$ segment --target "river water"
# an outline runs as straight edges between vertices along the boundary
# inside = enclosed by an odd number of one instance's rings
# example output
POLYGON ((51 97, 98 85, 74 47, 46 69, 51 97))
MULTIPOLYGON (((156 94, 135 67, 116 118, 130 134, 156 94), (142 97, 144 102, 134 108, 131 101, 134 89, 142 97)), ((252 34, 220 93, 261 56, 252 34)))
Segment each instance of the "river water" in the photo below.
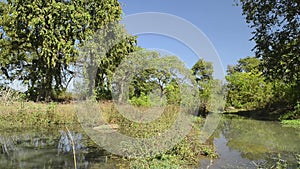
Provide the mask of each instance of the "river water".
MULTIPOLYGON (((214 143, 216 147, 216 151, 219 155, 219 159, 208 159, 200 160, 201 165, 198 168, 213 168, 211 169, 226 168, 230 169, 237 168, 269 168, 274 167, 279 162, 285 165, 289 168, 297 168, 296 154, 300 154, 300 128, 286 127, 277 122, 255 120, 226 115, 221 121, 218 128, 214 134, 214 143)), ((0 129, 0 169, 41 169, 74 168, 74 162, 71 143, 65 127, 49 127, 6 129, 0 129)), ((79 129, 75 127, 69 126, 70 133, 73 138, 75 143, 76 159, 78 168, 82 169, 99 168, 105 169, 118 168, 127 168, 128 162, 119 158, 114 158, 107 152, 96 145, 79 129)))
POLYGON ((78 169, 82 169, 101 168, 105 169, 118 168, 126 163, 119 158, 112 158, 110 154, 96 145, 77 127, 68 126, 71 134, 68 134, 65 126, 56 127, 25 128, 11 129, 0 130, 0 169, 70 169, 74 169, 74 162, 72 144, 69 137, 71 136, 75 143, 76 163, 78 169))
POLYGON ((262 121, 238 117, 239 116, 225 115, 220 123, 219 128, 214 135, 214 143, 216 147, 216 151, 219 155, 219 158, 215 160, 202 160, 202 168, 219 168, 230 169, 239 168, 243 169, 250 168, 275 168, 278 163, 289 168, 297 168, 297 162, 296 155, 300 153, 300 128, 298 128, 283 126, 278 122, 270 121, 262 121))

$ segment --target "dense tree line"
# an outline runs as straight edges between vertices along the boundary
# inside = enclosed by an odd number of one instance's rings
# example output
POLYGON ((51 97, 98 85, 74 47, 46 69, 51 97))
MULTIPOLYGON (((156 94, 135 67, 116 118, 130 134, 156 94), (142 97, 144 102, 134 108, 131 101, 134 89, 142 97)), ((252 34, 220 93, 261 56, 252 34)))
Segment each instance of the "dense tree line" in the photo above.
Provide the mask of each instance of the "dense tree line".
MULTIPOLYGON (((65 94, 72 81, 78 74, 78 68, 83 76, 87 87, 85 95, 94 95, 98 100, 105 99, 112 99, 112 89, 114 73, 125 58, 133 57, 129 54, 144 50, 137 46, 136 37, 127 34, 125 29, 119 22, 121 18, 122 10, 117 0, 96 1, 92 0, 88 1, 75 0, 71 1, 56 0, 48 1, 9 0, 0 2, 0 51, 1 83, 5 82, 10 83, 14 80, 21 81, 26 87, 26 95, 28 99, 36 101, 50 101, 57 100, 65 94), (89 62, 88 66, 82 63, 89 62)), ((240 59, 236 66, 228 66, 227 105, 239 108, 252 109, 266 107, 278 104, 294 107, 300 101, 299 38, 300 33, 299 4, 296 0, 286 1, 262 0, 258 1, 248 0, 239 0, 247 22, 254 29, 252 40, 256 42, 255 50, 256 56, 240 59)), ((180 104, 180 88, 173 74, 162 68, 146 69, 134 76, 130 84, 128 96, 132 103, 138 105, 150 105, 156 102, 164 102, 174 104, 180 104), (154 98, 153 92, 159 97, 154 98)), ((201 59, 190 69, 197 86, 203 112, 212 108, 217 101, 212 94, 223 90, 214 90, 221 84, 212 78, 213 70, 212 64, 201 59)), ((153 52, 150 57, 163 59, 167 63, 175 63, 172 57, 162 57, 157 53, 153 52)))
POLYGON ((277 1, 273 0, 240 0, 239 3, 241 5, 246 21, 253 30, 253 37, 251 38, 256 44, 253 50, 255 51, 255 58, 249 57, 239 60, 237 66, 228 66, 228 77, 227 75, 228 85, 227 104, 235 107, 253 109, 271 107, 284 108, 291 112, 289 115, 282 115, 282 117, 289 118, 295 118, 300 117, 299 103, 300 99, 300 44, 300 2, 296 0, 287 1, 281 0, 277 1))
MULTIPOLYGON (((112 99, 112 89, 114 74, 119 66, 125 58, 132 57, 140 57, 129 54, 144 50, 137 46, 136 37, 127 34, 125 28, 119 22, 121 18, 122 10, 118 1, 114 0, 98 1, 94 0, 87 1, 75 0, 70 1, 58 0, 46 1, 34 0, 35 1, 21 0, 0 1, 0 51, 1 83, 5 82, 10 83, 15 80, 20 81, 26 88, 25 92, 27 99, 35 101, 57 101, 60 99, 66 99, 66 92, 73 80, 78 76, 82 76, 84 80, 80 82, 87 88, 77 87, 84 96, 89 96, 93 95, 97 100, 106 99, 112 99)), ((157 64, 162 61, 173 66, 174 70, 163 68, 152 68, 144 70, 135 75, 130 83, 128 96, 132 104, 141 105, 150 105, 165 100, 165 104, 179 104, 181 100, 180 95, 180 87, 175 76, 176 69, 180 72, 184 66, 182 62, 177 62, 175 56, 162 57, 156 52, 150 52, 151 58, 157 58, 157 64)), ((213 70, 212 64, 200 59, 190 71, 189 73, 194 76, 200 95, 204 99, 201 103, 204 109, 208 106, 213 70)), ((150 55, 148 53, 139 52, 144 55, 150 55)))
POLYGON ((294 110, 298 103, 294 101, 300 96, 294 90, 294 85, 287 83, 282 79, 275 79, 271 80, 266 77, 263 73, 260 68, 261 64, 261 60, 255 57, 247 57, 239 60, 237 64, 233 66, 228 66, 226 79, 227 81, 227 107, 232 106, 235 108, 249 110, 259 110, 264 109, 264 111, 280 110, 281 109, 285 111, 278 111, 283 114, 277 115, 283 118, 297 118, 299 115, 299 110, 294 110), (290 115, 286 115, 286 113, 290 115))
POLYGON ((287 1, 281 0, 277 1, 273 0, 261 0, 257 1, 249 0, 240 0, 243 11, 243 14, 246 18, 247 22, 253 30, 253 35, 252 40, 257 44, 254 48, 256 55, 256 57, 261 59, 260 69, 267 79, 273 81, 278 80, 283 81, 286 85, 290 87, 293 92, 291 96, 291 102, 296 103, 300 98, 300 50, 300 2, 296 0, 287 1))

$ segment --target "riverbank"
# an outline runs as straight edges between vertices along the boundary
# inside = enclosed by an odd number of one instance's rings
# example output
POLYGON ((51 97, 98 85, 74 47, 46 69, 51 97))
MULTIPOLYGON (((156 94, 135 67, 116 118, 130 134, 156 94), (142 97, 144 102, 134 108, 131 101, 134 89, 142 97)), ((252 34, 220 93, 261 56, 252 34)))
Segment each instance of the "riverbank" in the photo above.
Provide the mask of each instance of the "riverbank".
POLYGON ((0 128, 14 128, 30 126, 31 127, 39 127, 51 125, 77 124, 78 123, 75 112, 74 105, 70 104, 46 103, 24 102, 13 102, 13 103, 2 105, 4 104, 0 104, 0 128))
MULTIPOLYGON (((0 105, 0 128, 3 130, 13 128, 22 128, 27 126, 41 128, 39 129, 46 128, 50 126, 69 125, 74 125, 80 127, 76 114, 76 107, 74 103, 63 104, 55 103, 16 102, 13 103, 0 105)), ((193 120, 193 126, 189 134, 171 149, 165 152, 152 156, 146 153, 144 158, 130 159, 126 159, 130 162, 131 168, 177 168, 179 167, 192 168, 199 165, 199 159, 203 157, 215 158, 218 156, 215 152, 212 140, 208 140, 205 144, 199 144, 198 139, 201 133, 200 129, 204 123, 204 119, 196 116, 193 120)), ((174 106, 167 107, 164 111, 160 118, 150 123, 141 124, 132 122, 126 119, 119 113, 111 102, 101 102, 99 105, 104 117, 108 123, 112 123, 121 126, 116 130, 125 135, 140 138, 146 138, 154 136, 167 130, 173 123, 177 116, 178 108, 174 106)))
POLYGON ((241 109, 235 109, 229 110, 223 113, 226 114, 233 114, 248 118, 259 120, 274 121, 279 121, 280 116, 283 114, 287 113, 290 110, 287 108, 278 108, 274 109, 257 109, 253 110, 241 109))
POLYGON ((300 119, 297 119, 293 120, 282 120, 281 123, 282 124, 285 126, 296 127, 300 128, 300 119))
POLYGON ((288 120, 281 119, 282 116, 280 115, 288 113, 290 109, 284 108, 280 109, 278 109, 271 111, 267 109, 253 110, 246 110, 240 109, 242 110, 236 109, 224 112, 223 114, 236 115, 243 117, 257 120, 270 121, 276 121, 280 122, 283 126, 294 127, 300 128, 300 119, 296 119, 288 120), (271 112, 268 112, 269 111, 271 112))

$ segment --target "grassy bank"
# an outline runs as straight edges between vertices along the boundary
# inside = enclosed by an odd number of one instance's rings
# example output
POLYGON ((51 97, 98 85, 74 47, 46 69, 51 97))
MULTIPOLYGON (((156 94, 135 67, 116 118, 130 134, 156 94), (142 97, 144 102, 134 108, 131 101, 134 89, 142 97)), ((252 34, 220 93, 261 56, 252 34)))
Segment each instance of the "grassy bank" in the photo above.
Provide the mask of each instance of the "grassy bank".
MULTIPOLYGON (((217 154, 215 153, 213 144, 212 140, 208 140, 206 144, 200 144, 199 140, 201 132, 200 129, 203 124, 205 119, 198 117, 194 117, 193 121, 193 125, 191 130, 182 140, 171 149, 165 152, 160 153, 153 156, 152 151, 150 150, 140 149, 144 152, 137 152, 134 154, 126 154, 130 157, 130 168, 142 169, 155 168, 194 168, 199 165, 199 161, 201 157, 217 158, 217 154), (135 158, 136 154, 137 154, 143 154, 143 158, 135 158)), ((101 103, 101 111, 107 122, 115 124, 119 126, 118 132, 122 133, 122 134, 136 138, 151 138, 159 135, 168 130, 174 123, 178 115, 179 107, 173 106, 167 106, 159 117, 153 121, 148 123, 139 123, 131 121, 126 118, 118 112, 112 103, 101 103)), ((128 143, 126 149, 134 148, 140 145, 133 145, 130 143, 128 143)), ((142 110, 145 114, 147 108, 143 107, 134 107, 137 109, 142 110)), ((152 144, 157 145, 158 149, 162 143, 154 141, 152 144)), ((123 110, 128 108, 126 107, 122 107, 123 110)))
POLYGON ((234 110, 230 110, 223 113, 226 114, 235 114, 243 117, 260 120, 275 121, 279 121, 280 115, 285 113, 289 110, 285 109, 277 109, 273 110, 267 109, 257 109, 253 110, 239 109, 232 109, 234 110))
POLYGON ((29 126, 35 127, 51 125, 70 124, 77 123, 76 114, 75 116, 74 106, 71 104, 44 103, 27 102, 15 102, 8 104, 0 104, 0 128, 15 127, 22 127, 29 126))
POLYGON ((286 126, 297 127, 299 127, 300 129, 300 119, 297 119, 293 120, 282 120, 281 123, 286 126))
POLYGON ((258 120, 276 121, 280 121, 288 119, 292 117, 293 118, 300 118, 296 116, 294 117, 295 114, 298 114, 294 112, 291 107, 286 107, 282 106, 280 107, 265 108, 255 109, 236 109, 228 110, 223 114, 234 114, 245 117, 258 120))
MULTIPOLYGON (((158 154, 155 156, 150 156, 151 152, 144 152, 144 158, 140 158, 135 160, 131 162, 131 168, 138 168, 136 169, 145 168, 193 168, 199 164, 199 159, 204 156, 212 158, 216 158, 217 156, 214 151, 214 148, 211 140, 204 144, 200 144, 198 140, 200 137, 200 128, 204 123, 204 119, 196 116, 193 120, 193 125, 192 129, 186 137, 180 142, 171 149, 163 153, 158 154)), ((116 111, 111 111, 111 113, 108 117, 108 121, 114 122, 120 125, 120 132, 132 137, 139 138, 147 138, 159 135, 170 128, 176 119, 178 114, 179 108, 174 106, 168 106, 159 118, 150 123, 136 123, 124 118, 116 111)), ((156 144, 160 147, 160 143, 152 143, 156 144)), ((131 156, 135 156, 132 153, 131 156)), ((113 110, 115 108, 110 108, 113 110)))
MULTIPOLYGON (((33 127, 45 128, 52 125, 66 125, 75 124, 79 125, 75 111, 76 107, 75 104, 41 103, 28 102, 12 102, 14 103, 0 105, 0 128, 18 128, 26 126, 33 127)), ((150 155, 150 152, 143 152, 144 154, 143 158, 133 158, 128 159, 132 168, 192 168, 199 165, 199 160, 202 156, 213 158, 217 157, 214 150, 213 144, 211 140, 204 144, 200 144, 198 140, 201 133, 200 129, 204 122, 204 118, 195 117, 193 120, 193 125, 192 129, 187 136, 182 139, 182 141, 177 144, 171 149, 165 152, 154 155, 150 155)), ((117 124, 120 126, 118 132, 132 137, 141 138, 147 138, 159 135, 170 128, 176 119, 179 108, 175 106, 166 107, 164 111, 159 118, 152 122, 148 123, 135 123, 123 117, 116 109, 112 103, 108 102, 99 103, 102 111, 107 122, 117 124)), ((132 154, 131 153, 132 158, 136 155, 132 154)), ((154 144, 160 145, 160 142, 154 144)), ((146 108, 138 108, 142 110, 146 108)))
POLYGON ((258 108, 246 109, 236 109, 233 107, 227 108, 225 114, 234 114, 245 117, 259 120, 278 121, 282 121, 282 124, 288 124, 297 125, 299 120, 300 120, 300 102, 295 103, 297 104, 292 105, 288 105, 288 103, 287 103, 281 102, 283 103, 274 104, 267 107, 258 108))

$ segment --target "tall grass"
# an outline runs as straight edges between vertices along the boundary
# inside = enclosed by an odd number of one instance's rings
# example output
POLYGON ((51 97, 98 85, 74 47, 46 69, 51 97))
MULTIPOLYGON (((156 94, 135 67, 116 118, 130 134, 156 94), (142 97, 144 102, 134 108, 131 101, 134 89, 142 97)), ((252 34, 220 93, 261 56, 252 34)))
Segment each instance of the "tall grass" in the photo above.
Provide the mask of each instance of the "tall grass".
POLYGON ((24 101, 24 94, 21 94, 21 93, 10 88, 1 88, 0 91, 0 104, 4 105, 6 106, 11 104, 15 102, 19 102, 24 101))
POLYGON ((70 124, 77 123, 77 120, 73 105, 71 104, 65 105, 67 104, 48 103, 22 102, 13 102, 8 105, 0 104, 0 127, 4 128, 13 127, 36 126, 58 125, 63 124, 70 124))

